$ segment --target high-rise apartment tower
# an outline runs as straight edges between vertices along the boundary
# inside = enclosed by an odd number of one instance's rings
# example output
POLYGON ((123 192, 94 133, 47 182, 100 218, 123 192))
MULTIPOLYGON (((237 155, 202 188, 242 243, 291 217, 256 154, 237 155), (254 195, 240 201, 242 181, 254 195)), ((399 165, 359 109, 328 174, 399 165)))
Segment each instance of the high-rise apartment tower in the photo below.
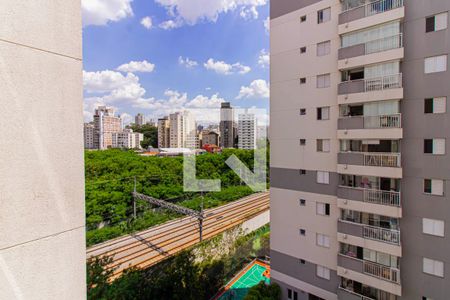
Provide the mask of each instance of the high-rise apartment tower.
POLYGON ((223 148, 232 148, 235 146, 235 142, 236 128, 234 120, 234 111, 229 102, 221 102, 220 117, 220 146, 223 148))
POLYGON ((364 299, 395 300, 448 299, 450 274, 450 201, 446 198, 450 192, 450 158, 447 151, 450 139, 448 101, 450 94, 450 75, 448 63, 450 48, 449 17, 450 1, 446 0, 273 0, 271 4, 271 233, 271 278, 282 286, 283 299, 364 299))

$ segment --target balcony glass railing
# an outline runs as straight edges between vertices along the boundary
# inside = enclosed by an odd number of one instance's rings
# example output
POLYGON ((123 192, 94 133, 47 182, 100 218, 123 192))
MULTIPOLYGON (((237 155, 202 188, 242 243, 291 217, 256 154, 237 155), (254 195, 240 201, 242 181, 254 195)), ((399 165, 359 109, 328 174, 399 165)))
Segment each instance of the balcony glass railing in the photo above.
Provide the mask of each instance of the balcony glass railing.
POLYGON ((389 89, 400 88, 402 87, 402 75, 400 72, 399 74, 385 75, 387 76, 378 77, 374 78, 364 79, 364 88, 366 92, 375 91, 385 90, 389 89))
POLYGON ((395 9, 403 6, 403 0, 379 0, 381 1, 377 1, 369 3, 365 5, 365 16, 369 16, 381 13, 395 9))
POLYGON ((400 167, 401 165, 401 154, 399 153, 363 153, 364 155, 364 165, 367 166, 388 167, 400 167))
POLYGON ((401 128, 401 114, 394 114, 390 115, 368 116, 364 116, 364 128, 372 129, 383 128, 401 128))
POLYGON ((396 230, 366 225, 363 225, 363 237, 369 239, 376 240, 384 242, 393 244, 400 245, 400 231, 396 230))
POLYGON ((371 275, 378 278, 400 284, 400 271, 399 269, 386 266, 368 261, 363 261, 363 269, 364 273, 371 275))
POLYGON ((384 205, 400 207, 400 192, 392 191, 378 190, 368 189, 364 189, 364 194, 363 198, 365 202, 384 205))
POLYGON ((378 1, 374 1, 366 4, 363 3, 366 1, 343 1, 343 13, 352 10, 360 9, 364 9, 364 15, 365 17, 381 13, 395 9, 403 6, 403 0, 382 0, 378 1), (357 5, 361 3, 363 5, 357 5))

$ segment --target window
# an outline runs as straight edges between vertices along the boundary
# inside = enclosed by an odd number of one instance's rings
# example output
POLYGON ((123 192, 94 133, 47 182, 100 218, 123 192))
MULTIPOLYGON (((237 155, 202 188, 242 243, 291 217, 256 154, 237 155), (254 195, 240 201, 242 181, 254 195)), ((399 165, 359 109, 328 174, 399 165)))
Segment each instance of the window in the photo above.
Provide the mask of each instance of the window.
POLYGON ((316 213, 319 215, 324 215, 329 216, 330 214, 330 204, 326 203, 317 202, 316 205, 316 213))
POLYGON ((305 175, 306 174, 306 170, 302 169, 299 170, 300 175, 305 175))
POLYGON ((433 179, 424 179, 424 193, 429 194, 442 196, 444 193, 444 182, 443 180, 433 179))
POLYGON ((300 259, 300 263, 303 264, 305 264, 306 263, 304 259, 300 259))
POLYGON ((331 50, 331 43, 330 41, 326 41, 317 44, 317 56, 324 56, 330 54, 331 50))
POLYGON ((447 69, 447 55, 440 55, 442 56, 437 56, 426 58, 425 57, 424 64, 424 70, 426 74, 440 72, 446 71, 447 69))
POLYGON ((318 246, 320 246, 328 248, 330 247, 330 243, 329 236, 323 234, 319 234, 319 232, 316 236, 316 242, 318 246))
POLYGON ((424 142, 424 153, 428 153, 437 155, 441 155, 445 154, 445 139, 425 139, 424 142))
POLYGON ((306 230, 305 229, 301 229, 299 230, 300 234, 300 235, 305 236, 306 234, 306 230))
POLYGON ((300 145, 302 146, 306 145, 306 139, 300 139, 300 145))
POLYGON ((305 206, 306 204, 306 200, 305 199, 301 199, 299 200, 300 206, 305 206))
POLYGON ((306 115, 306 109, 305 108, 301 108, 300 111, 300 115, 306 115))
POLYGON ((331 17, 331 8, 328 8, 318 11, 317 16, 318 14, 318 24, 324 23, 328 21, 330 21, 331 17))
POLYGON ((300 22, 305 22, 307 18, 306 15, 300 17, 300 22))
POLYGON ((427 258, 423 258, 423 272, 429 274, 441 277, 444 277, 444 264, 443 262, 427 258))
POLYGON ((317 110, 317 120, 329 120, 329 112, 330 108, 328 107, 318 107, 317 110))
POLYGON ((434 300, 431 298, 423 296, 422 299, 423 300, 434 300))
POLYGON ((321 74, 323 75, 318 75, 316 78, 317 82, 316 87, 319 88, 325 88, 330 87, 330 74, 321 74))
POLYGON ((301 46, 300 51, 301 54, 306 53, 306 47, 302 47, 301 46))
POLYGON ((445 113, 446 111, 446 102, 447 98, 445 97, 438 97, 434 98, 429 98, 425 99, 424 104, 424 111, 426 114, 431 113, 445 113))
POLYGON ((330 152, 330 140, 328 139, 318 139, 317 142, 317 152, 330 152))
POLYGON ((317 171, 317 183, 325 184, 329 184, 329 172, 321 171, 317 171))
POLYGON ((423 233, 437 236, 444 237, 444 225, 445 225, 444 221, 431 219, 425 218, 423 218, 423 233))
POLYGON ((319 265, 317 265, 316 273, 318 277, 324 278, 325 279, 330 280, 330 269, 327 268, 319 265))
POLYGON ((292 299, 292 290, 288 288, 287 290, 288 292, 288 299, 292 299))
POLYGON ((298 300, 298 294, 295 290, 294 292, 294 296, 293 300, 298 300))
POLYGON ((306 82, 306 78, 300 78, 300 84, 305 84, 306 82))
POLYGON ((429 17, 426 18, 426 32, 430 32, 442 30, 447 28, 448 18, 448 13, 446 12, 442 13, 429 17))

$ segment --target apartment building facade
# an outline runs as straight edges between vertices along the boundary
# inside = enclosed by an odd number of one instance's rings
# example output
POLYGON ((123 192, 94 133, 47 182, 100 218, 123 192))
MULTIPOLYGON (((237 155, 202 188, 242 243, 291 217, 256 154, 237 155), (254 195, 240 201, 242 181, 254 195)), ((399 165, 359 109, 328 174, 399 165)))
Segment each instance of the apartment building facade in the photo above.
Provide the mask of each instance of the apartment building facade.
POLYGON ((113 132, 112 135, 112 148, 136 149, 142 149, 141 144, 141 143, 144 139, 144 137, 142 133, 135 132, 134 133, 132 129, 124 129, 123 131, 119 132, 113 132))
POLYGON ((139 126, 141 126, 145 124, 146 124, 146 119, 144 115, 140 113, 138 113, 135 117, 135 124, 139 126))
POLYGON ((95 126, 93 122, 89 122, 91 123, 84 123, 84 148, 87 149, 94 149, 94 140, 95 126))
POLYGON ((241 149, 252 150, 256 148, 256 127, 257 123, 255 115, 250 113, 238 114, 238 129, 237 127, 238 135, 238 148, 241 149))
POLYGON ((170 148, 188 148, 193 149, 198 148, 198 139, 196 133, 196 124, 195 119, 193 114, 188 111, 181 112, 177 112, 169 115, 169 118, 170 148))
POLYGON ((116 117, 115 114, 114 108, 110 107, 103 106, 99 106, 95 111, 93 118, 94 120, 94 148, 102 150, 110 148, 113 146, 113 133, 117 133, 122 131, 122 121, 120 117, 116 117))
POLYGON ((448 56, 450 52, 449 1, 395 0, 366 1, 362 0, 276 0, 271 2, 271 240, 271 278, 282 286, 283 299, 446 299, 449 291, 446 283, 450 277, 449 202, 445 199, 450 191, 448 166, 450 161, 446 150, 450 136, 447 99, 450 95, 448 56))
POLYGON ((169 148, 170 146, 170 122, 168 117, 162 117, 164 118, 159 118, 157 123, 158 135, 158 148, 169 148))

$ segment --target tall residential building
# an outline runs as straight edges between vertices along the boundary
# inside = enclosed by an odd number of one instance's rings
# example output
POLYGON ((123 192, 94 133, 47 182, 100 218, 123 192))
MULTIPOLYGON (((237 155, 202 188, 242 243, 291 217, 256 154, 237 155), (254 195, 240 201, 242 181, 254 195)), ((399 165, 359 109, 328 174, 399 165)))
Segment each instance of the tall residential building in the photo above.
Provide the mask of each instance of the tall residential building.
POLYGON ((94 124, 95 128, 94 137, 94 148, 103 150, 112 147, 112 133, 122 132, 122 125, 121 118, 115 116, 115 112, 113 108, 104 106, 100 106, 95 110, 94 119, 94 124))
POLYGON ((254 114, 248 113, 238 114, 238 148, 241 149, 251 150, 256 148, 256 119, 254 114))
POLYGON ((362 0, 273 0, 271 4, 271 126, 271 280, 281 285, 284 299, 407 299, 448 299, 450 271, 450 203, 446 197, 450 190, 449 156, 446 149, 450 138, 447 99, 450 95, 448 60, 450 45, 449 17, 450 0, 392 0, 366 1, 362 0))
POLYGON ((164 117, 159 119, 158 120, 157 128, 158 130, 158 148, 169 148, 170 146, 170 122, 168 117, 164 117))
POLYGON ((93 122, 89 122, 91 123, 84 123, 84 148, 87 149, 94 149, 94 138, 95 126, 93 122))
POLYGON ((170 129, 170 148, 189 148, 194 149, 198 147, 198 139, 196 133, 196 123, 193 114, 188 111, 184 111, 182 112, 177 112, 169 115, 170 129))
POLYGON ((144 115, 140 113, 138 113, 135 117, 135 124, 139 126, 141 126, 145 124, 146 124, 146 119, 144 115))
POLYGON ((86 299, 86 256, 83 149, 82 36, 81 1, 35 2, 25 2, 14 0, 1 0, 0 5, 0 76, 2 80, 0 94, 2 115, 0 121, 2 132, 0 174, 0 299, 86 299))
POLYGON ((124 129, 123 131, 119 132, 113 132, 112 135, 112 144, 111 148, 115 148, 136 149, 142 149, 141 144, 144 138, 143 134, 135 132, 134 133, 132 129, 124 129))
POLYGON ((234 111, 229 102, 221 102, 220 117, 220 137, 221 135, 220 146, 223 148, 233 148, 235 145, 235 139, 236 131, 234 119, 234 111))

